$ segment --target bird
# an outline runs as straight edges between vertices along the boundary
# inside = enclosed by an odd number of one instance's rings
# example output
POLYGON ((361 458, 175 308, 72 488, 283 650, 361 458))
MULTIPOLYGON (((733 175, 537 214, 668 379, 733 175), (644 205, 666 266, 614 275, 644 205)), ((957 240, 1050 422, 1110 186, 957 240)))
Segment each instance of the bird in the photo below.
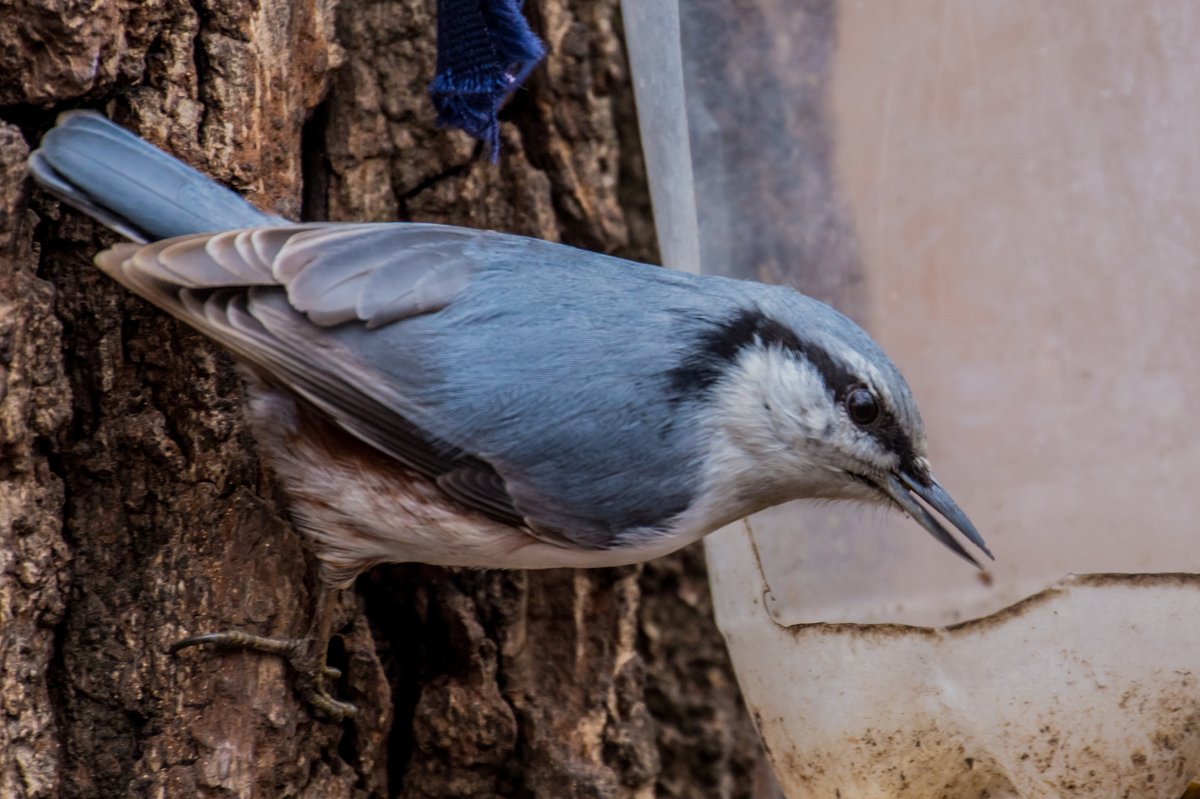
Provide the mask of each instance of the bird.
MULTIPOLYGON (((931 472, 923 423, 905 377, 861 327, 837 310, 787 287, 672 270, 513 234, 428 223, 296 223, 274 216, 94 111, 72 111, 61 115, 29 160, 30 174, 45 191, 129 239, 97 254, 95 264, 124 287, 212 339, 232 354, 246 381, 246 414, 255 438, 283 487, 294 524, 314 544, 326 585, 339 589, 376 563, 409 562, 491 569, 591 568, 639 563, 670 553, 742 517, 793 499, 845 500, 900 509, 957 556, 980 565, 936 515, 991 558, 981 534, 931 472)), ((329 694, 322 636, 328 641, 328 621, 315 625, 307 647, 241 632, 204 634, 179 643, 247 646, 292 657, 311 703, 334 718, 354 712, 329 694)))

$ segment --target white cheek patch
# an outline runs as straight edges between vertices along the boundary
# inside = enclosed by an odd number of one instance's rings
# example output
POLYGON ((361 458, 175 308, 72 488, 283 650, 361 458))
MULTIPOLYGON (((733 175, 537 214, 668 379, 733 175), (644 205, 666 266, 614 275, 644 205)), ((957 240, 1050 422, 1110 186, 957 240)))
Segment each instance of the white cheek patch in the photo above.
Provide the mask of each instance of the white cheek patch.
POLYGON ((776 415, 782 418, 793 437, 811 441, 828 441, 845 423, 844 414, 829 393, 823 381, 815 369, 797 364, 793 362, 777 372, 777 378, 768 388, 771 403, 776 415))
POLYGON ((736 373, 719 388, 718 404, 733 424, 729 427, 742 432, 747 438, 756 438, 758 446, 767 448, 790 447, 819 438, 825 440, 842 420, 823 380, 815 369, 776 348, 748 350, 738 359, 736 373))
MULTIPOLYGON (((794 458, 816 443, 832 461, 840 453, 883 469, 893 468, 895 459, 874 435, 854 425, 834 397, 816 367, 776 348, 748 350, 739 360, 737 377, 727 384, 729 405, 723 405, 738 419, 741 430, 751 429, 757 432, 757 446, 764 450, 790 450, 794 458)), ((877 370, 855 357, 854 368, 870 380, 878 381, 877 370)))
POLYGON ((860 460, 870 463, 880 469, 891 469, 897 465, 895 455, 885 450, 879 440, 868 433, 862 432, 856 436, 855 447, 855 453, 860 460))

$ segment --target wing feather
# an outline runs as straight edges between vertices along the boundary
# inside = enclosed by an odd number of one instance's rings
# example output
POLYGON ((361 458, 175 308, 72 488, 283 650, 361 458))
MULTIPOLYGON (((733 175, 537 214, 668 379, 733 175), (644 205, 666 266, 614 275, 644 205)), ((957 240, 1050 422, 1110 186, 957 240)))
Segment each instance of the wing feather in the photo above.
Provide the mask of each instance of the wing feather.
POLYGON ((466 284, 478 267, 461 258, 472 237, 468 231, 430 226, 298 225, 187 236, 143 246, 119 245, 97 257, 100 267, 132 290, 213 338, 242 360, 287 387, 350 434, 436 482, 448 496, 495 519, 514 525, 526 524, 507 492, 504 480, 490 464, 426 433, 410 420, 417 410, 387 379, 327 334, 328 328, 356 321, 371 327, 444 308, 466 284), (407 246, 410 228, 417 246, 407 246))
POLYGON ((516 526, 524 526, 528 523, 514 508, 503 479, 490 465, 476 458, 467 458, 448 471, 438 476, 436 482, 440 489, 453 499, 469 507, 474 508, 499 521, 516 526))

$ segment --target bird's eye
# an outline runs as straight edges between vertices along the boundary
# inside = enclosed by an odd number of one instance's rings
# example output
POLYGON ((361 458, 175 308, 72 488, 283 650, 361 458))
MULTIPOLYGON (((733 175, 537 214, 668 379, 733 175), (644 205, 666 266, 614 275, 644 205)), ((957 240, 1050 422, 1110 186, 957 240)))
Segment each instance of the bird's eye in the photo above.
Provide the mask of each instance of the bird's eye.
POLYGON ((878 418, 880 411, 878 402, 874 395, 866 387, 857 387, 850 391, 846 398, 845 403, 849 416, 854 423, 861 426, 865 426, 872 423, 878 418))

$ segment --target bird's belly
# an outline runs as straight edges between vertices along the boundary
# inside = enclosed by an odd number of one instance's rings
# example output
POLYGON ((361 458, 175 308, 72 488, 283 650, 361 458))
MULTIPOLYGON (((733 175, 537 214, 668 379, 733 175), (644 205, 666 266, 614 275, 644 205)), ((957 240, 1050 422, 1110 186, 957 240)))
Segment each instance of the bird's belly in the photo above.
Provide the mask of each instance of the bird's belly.
POLYGON ((249 414, 259 443, 291 501, 292 514, 298 527, 315 542, 325 579, 333 585, 347 585, 365 569, 384 562, 420 562, 446 566, 523 569, 604 567, 641 562, 674 550, 700 537, 700 532, 653 536, 651 543, 605 549, 571 548, 545 542, 525 531, 467 509, 450 499, 430 480, 361 443, 332 424, 302 409, 288 393, 252 383, 250 387, 249 414))

